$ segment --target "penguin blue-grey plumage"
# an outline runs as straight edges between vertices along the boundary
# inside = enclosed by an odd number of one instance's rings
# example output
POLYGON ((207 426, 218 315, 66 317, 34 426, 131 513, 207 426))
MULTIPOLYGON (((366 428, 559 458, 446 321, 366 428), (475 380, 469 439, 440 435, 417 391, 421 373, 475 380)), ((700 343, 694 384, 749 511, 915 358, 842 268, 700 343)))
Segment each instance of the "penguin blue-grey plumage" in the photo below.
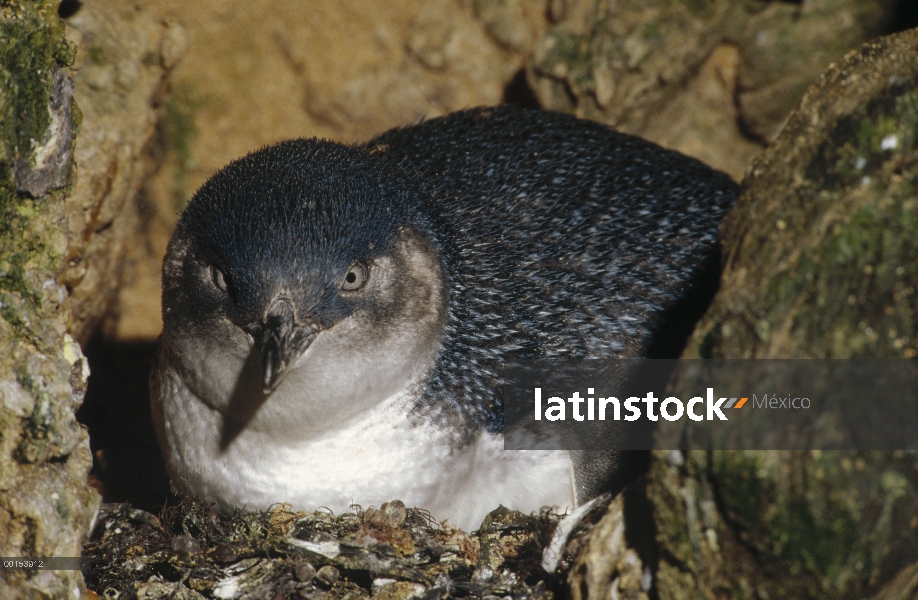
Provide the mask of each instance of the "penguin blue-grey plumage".
POLYGON ((469 110, 390 131, 359 147, 308 138, 283 142, 234 161, 207 181, 184 210, 163 264, 163 332, 159 363, 151 380, 154 420, 174 488, 226 509, 262 509, 282 501, 301 509, 345 510, 353 503, 369 506, 397 498, 470 529, 499 504, 529 512, 546 505, 571 507, 612 484, 628 469, 617 455, 593 462, 562 451, 503 451, 502 444, 501 366, 510 360, 530 358, 630 358, 646 356, 667 315, 683 298, 716 253, 717 227, 736 197, 737 187, 728 177, 688 157, 590 121, 556 113, 502 107, 469 110))

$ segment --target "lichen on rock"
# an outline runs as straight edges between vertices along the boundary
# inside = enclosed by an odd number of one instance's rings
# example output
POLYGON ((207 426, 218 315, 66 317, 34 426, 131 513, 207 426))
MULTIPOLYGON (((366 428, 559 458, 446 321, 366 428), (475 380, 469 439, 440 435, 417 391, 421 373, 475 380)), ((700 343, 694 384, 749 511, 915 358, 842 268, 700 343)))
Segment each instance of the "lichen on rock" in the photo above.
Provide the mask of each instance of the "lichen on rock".
MULTIPOLYGON (((64 37, 55 2, 10 2, 0 7, 0 453, 0 556, 78 556, 98 507, 99 497, 86 481, 91 461, 87 435, 73 417, 84 395, 89 372, 79 347, 67 333, 66 291, 57 281, 66 247, 66 237, 60 226, 73 176, 73 132, 78 128, 79 114, 72 103, 70 78, 61 71, 73 58, 73 48, 64 37)), ((79 597, 84 589, 79 571, 4 571, 0 580, 0 597, 58 598, 79 597)))
POLYGON ((737 596, 758 597, 838 598, 863 596, 897 575, 916 554, 914 512, 918 498, 910 479, 914 477, 916 461, 910 453, 793 452, 735 451, 730 452, 655 452, 647 493, 653 504, 661 559, 657 567, 656 584, 660 598, 737 596))
MULTIPOLYGON (((833 64, 807 92, 776 141, 749 169, 740 198, 721 227, 725 260, 720 290, 690 340, 685 358, 915 358, 917 333, 915 283, 918 279, 918 212, 918 29, 872 41, 833 64)), ((890 598, 909 598, 914 559, 918 554, 918 462, 914 452, 830 452, 694 451, 654 453, 647 492, 652 503, 661 559, 656 572, 658 597, 866 597, 875 593, 890 598)))
POLYGON ((918 301, 914 284, 918 279, 918 247, 914 234, 918 225, 918 112, 918 34, 914 30, 872 42, 833 65, 808 92, 778 139, 750 169, 741 197, 722 225, 725 261, 721 290, 691 340, 686 355, 708 357, 915 358, 918 354, 918 301))
POLYGON ((34 198, 40 198, 53 187, 60 187, 64 182, 66 168, 70 167, 74 133, 71 109, 74 87, 71 78, 62 70, 56 69, 51 86, 51 94, 48 109, 50 120, 47 127, 40 140, 31 139, 30 147, 26 152, 22 148, 17 159, 14 174, 17 191, 27 193, 34 198))

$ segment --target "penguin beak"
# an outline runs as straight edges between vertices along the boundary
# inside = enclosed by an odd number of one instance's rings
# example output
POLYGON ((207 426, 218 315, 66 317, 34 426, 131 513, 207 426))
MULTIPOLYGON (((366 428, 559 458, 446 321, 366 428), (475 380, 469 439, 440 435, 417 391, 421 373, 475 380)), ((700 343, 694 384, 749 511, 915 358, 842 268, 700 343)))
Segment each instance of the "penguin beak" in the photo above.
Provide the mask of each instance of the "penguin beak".
POLYGON ((265 395, 272 393, 284 378, 289 368, 309 346, 318 334, 319 326, 309 323, 305 324, 297 322, 295 309, 289 298, 283 296, 274 299, 267 310, 259 331, 255 337, 261 356, 263 380, 263 391, 265 395))

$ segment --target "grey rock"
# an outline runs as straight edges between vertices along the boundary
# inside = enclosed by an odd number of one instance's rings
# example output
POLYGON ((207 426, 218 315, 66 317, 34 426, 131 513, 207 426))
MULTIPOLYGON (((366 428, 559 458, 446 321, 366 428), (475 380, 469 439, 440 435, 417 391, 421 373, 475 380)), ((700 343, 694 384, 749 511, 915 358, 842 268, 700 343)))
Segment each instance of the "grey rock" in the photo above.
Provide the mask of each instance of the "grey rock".
POLYGON ((305 583, 311 582, 317 573, 315 567, 310 562, 302 561, 296 564, 294 571, 295 576, 298 581, 305 583))
POLYGON ((331 587, 339 580, 340 576, 338 569, 331 565, 327 565, 322 567, 316 572, 315 577, 316 581, 325 587, 331 587))
POLYGON ((66 169, 70 167, 72 157, 74 136, 71 109, 74 88, 72 80, 64 71, 57 69, 54 76, 48 106, 50 118, 48 128, 40 140, 31 139, 32 149, 19 148, 20 158, 16 161, 15 178, 18 191, 28 193, 34 198, 40 198, 53 187, 59 187, 64 183, 66 169))

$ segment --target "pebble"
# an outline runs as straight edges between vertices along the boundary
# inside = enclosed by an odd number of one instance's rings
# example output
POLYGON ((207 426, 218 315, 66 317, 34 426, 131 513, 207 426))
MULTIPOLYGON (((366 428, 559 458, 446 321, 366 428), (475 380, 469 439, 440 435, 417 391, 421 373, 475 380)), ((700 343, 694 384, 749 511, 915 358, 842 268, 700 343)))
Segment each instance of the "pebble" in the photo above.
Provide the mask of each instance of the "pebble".
MULTIPOLYGON (((304 583, 307 583, 313 580, 317 574, 315 567, 310 563, 306 561, 302 561, 297 563, 294 569, 294 574, 297 580, 304 583)), ((335 571, 335 581, 337 578, 337 571, 332 567, 323 567, 323 570, 327 568, 335 571)))
POLYGON ((315 575, 315 578, 317 582, 325 587, 330 588, 339 580, 340 576, 338 569, 330 565, 322 566, 315 575))

